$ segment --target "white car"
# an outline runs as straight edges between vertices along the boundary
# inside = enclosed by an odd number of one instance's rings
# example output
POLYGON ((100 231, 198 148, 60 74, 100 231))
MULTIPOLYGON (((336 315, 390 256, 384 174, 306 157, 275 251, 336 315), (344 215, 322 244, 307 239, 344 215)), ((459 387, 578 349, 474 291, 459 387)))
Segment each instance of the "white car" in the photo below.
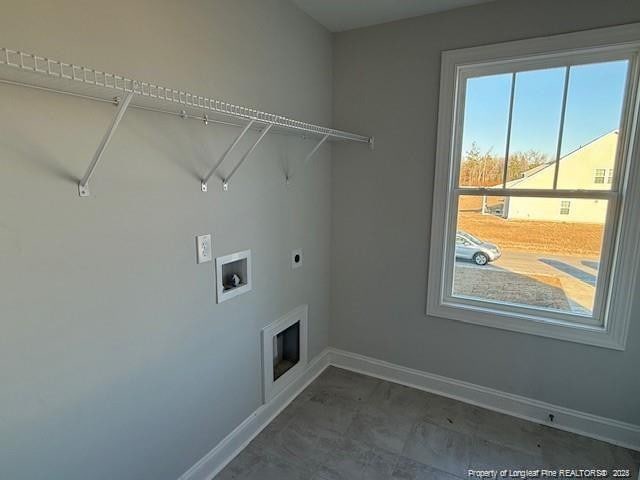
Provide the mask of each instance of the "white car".
POLYGON ((459 230, 456 234, 456 243, 455 252, 456 258, 470 260, 476 264, 482 266, 490 262, 497 260, 501 255, 501 251, 498 246, 481 240, 466 232, 459 230))

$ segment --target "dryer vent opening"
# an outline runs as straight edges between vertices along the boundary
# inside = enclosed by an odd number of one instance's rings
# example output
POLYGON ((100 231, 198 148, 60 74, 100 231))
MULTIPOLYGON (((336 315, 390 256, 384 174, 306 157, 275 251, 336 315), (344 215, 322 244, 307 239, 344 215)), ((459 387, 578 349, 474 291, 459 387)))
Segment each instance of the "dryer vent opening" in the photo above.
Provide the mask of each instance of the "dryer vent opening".
POLYGON ((300 361, 300 322, 296 322, 273 337, 273 380, 275 381, 294 366, 300 361))

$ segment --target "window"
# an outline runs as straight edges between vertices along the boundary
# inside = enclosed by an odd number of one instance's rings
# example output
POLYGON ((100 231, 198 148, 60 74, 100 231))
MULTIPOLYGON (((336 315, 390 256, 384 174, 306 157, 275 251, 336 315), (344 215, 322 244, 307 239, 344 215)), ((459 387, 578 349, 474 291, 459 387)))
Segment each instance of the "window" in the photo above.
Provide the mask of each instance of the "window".
MULTIPOLYGON (((594 179, 594 183, 597 184, 604 184, 605 182, 606 169, 597 169, 595 170, 594 179)), ((607 182, 610 183, 612 182, 607 182)))
POLYGON ((640 229, 632 219, 637 216, 640 199, 640 166, 633 159, 638 134, 634 124, 640 48, 640 24, 618 27, 443 53, 436 174, 435 178, 427 312, 434 316, 617 349, 624 349, 639 260, 635 246, 640 240, 640 229))
POLYGON ((606 183, 610 185, 613 181, 614 170, 610 168, 610 169, 601 168, 594 171, 594 184, 605 184, 605 177, 606 179, 606 183))
POLYGON ((470 245, 469 241, 462 237, 463 236, 458 235, 456 238, 456 245, 459 246, 468 246, 470 245))

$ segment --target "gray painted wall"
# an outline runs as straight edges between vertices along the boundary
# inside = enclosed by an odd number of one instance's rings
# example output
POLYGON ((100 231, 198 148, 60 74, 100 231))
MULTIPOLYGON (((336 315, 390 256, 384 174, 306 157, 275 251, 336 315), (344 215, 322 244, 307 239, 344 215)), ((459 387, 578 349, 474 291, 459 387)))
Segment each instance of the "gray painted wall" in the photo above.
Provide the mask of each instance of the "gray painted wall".
POLYGON ((640 424, 640 321, 640 292, 637 296, 626 352, 620 352, 466 324, 450 320, 425 317, 425 311, 437 116, 440 52, 445 50, 640 21, 640 2, 628 0, 503 0, 493 3, 337 34, 334 41, 334 124, 339 128, 366 132, 377 137, 374 153, 349 145, 335 147, 333 168, 332 301, 331 345, 406 366, 633 423, 640 424))
MULTIPOLYGON (((310 357, 318 354, 328 343, 330 239, 330 147, 324 147, 311 165, 303 169, 300 163, 314 142, 272 134, 236 175, 227 194, 213 181, 208 194, 201 193, 199 179, 239 131, 230 127, 205 127, 198 122, 134 110, 127 113, 91 183, 92 197, 80 199, 75 182, 85 169, 115 110, 112 106, 0 84, 0 479, 136 479, 176 479, 261 404, 259 329, 300 304, 309 303, 310 357), (195 264, 195 235, 212 232, 215 256, 246 249, 253 250, 254 291, 217 306, 215 302, 213 264, 195 264), (301 246, 305 253, 304 268, 290 271, 290 251, 301 246), (299 168, 291 186, 284 186, 283 166, 288 161, 299 168)), ((117 72, 324 124, 331 122, 332 43, 329 33, 285 0, 114 0, 107 2, 4 0, 0 9, 0 45, 117 72)))

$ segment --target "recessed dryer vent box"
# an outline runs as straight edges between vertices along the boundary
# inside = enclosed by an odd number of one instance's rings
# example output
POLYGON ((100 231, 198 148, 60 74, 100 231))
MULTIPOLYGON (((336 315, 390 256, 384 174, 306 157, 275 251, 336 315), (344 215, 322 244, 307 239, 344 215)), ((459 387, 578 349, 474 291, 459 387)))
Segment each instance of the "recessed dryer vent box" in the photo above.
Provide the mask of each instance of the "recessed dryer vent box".
POLYGON ((247 250, 225 256, 216 258, 216 265, 217 303, 221 303, 232 298, 252 290, 251 276, 251 251, 247 250))
POLYGON ((293 382, 301 377, 307 367, 308 321, 308 305, 301 305, 276 321, 264 327, 262 331, 263 373, 263 396, 264 404, 268 402, 293 382))

